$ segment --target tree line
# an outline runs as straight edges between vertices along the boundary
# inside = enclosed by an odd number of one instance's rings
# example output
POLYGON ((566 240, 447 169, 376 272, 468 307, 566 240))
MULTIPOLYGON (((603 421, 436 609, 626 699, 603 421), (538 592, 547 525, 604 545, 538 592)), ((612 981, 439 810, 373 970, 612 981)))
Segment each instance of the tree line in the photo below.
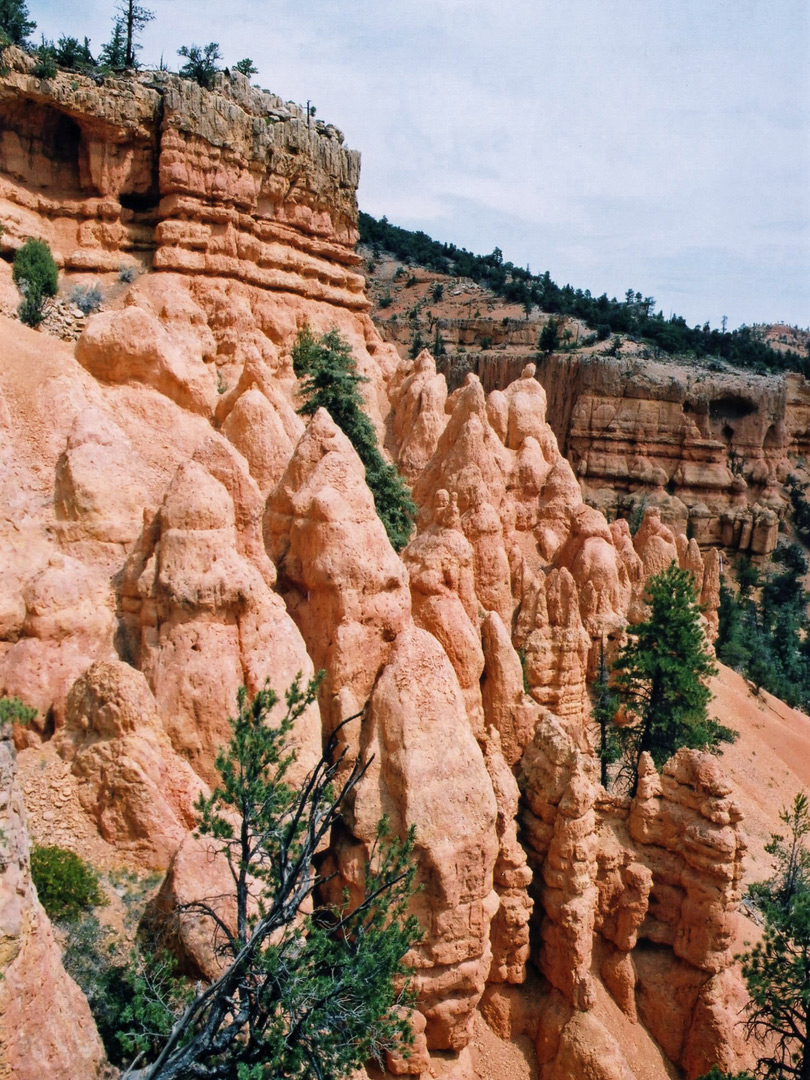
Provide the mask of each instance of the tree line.
POLYGON ((423 231, 413 231, 391 224, 385 216, 379 220, 361 211, 359 217, 360 241, 379 253, 385 251, 405 262, 419 265, 438 273, 469 278, 508 301, 522 305, 527 312, 534 307, 548 314, 581 318, 601 341, 614 334, 627 334, 667 354, 691 353, 697 357, 715 357, 758 372, 790 370, 810 376, 810 353, 801 355, 793 350, 777 351, 758 339, 754 330, 747 326, 731 331, 711 329, 709 325, 690 327, 682 316, 675 314, 666 319, 660 310, 656 312, 654 298, 628 288, 623 301, 567 285, 556 285, 548 270, 539 276, 504 259, 499 247, 488 255, 476 255, 451 243, 436 242, 423 231))
MULTIPOLYGON (((92 54, 89 37, 81 39, 63 34, 54 42, 43 38, 36 46, 29 39, 37 24, 30 16, 26 0, 0 0, 0 47, 15 45, 31 53, 36 60, 33 73, 37 78, 52 79, 60 68, 99 78, 137 69, 139 65, 138 55, 141 49, 138 39, 143 30, 155 17, 155 12, 131 0, 122 0, 115 9, 111 37, 101 48, 96 57, 92 54)), ((185 61, 177 73, 183 77, 197 82, 204 87, 211 88, 216 74, 221 70, 218 63, 222 58, 218 43, 212 42, 207 45, 183 45, 176 51, 185 61)), ((248 57, 233 64, 233 69, 249 77, 259 72, 248 57)))

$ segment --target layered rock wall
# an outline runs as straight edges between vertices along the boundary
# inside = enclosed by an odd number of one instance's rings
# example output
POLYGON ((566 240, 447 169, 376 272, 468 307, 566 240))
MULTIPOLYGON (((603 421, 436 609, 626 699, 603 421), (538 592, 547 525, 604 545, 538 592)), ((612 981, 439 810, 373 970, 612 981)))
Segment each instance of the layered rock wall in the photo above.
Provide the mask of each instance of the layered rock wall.
POLYGON ((775 547, 779 518, 784 515, 787 499, 783 486, 797 456, 805 454, 810 394, 806 381, 797 375, 768 376, 615 357, 557 354, 540 360, 538 376, 549 393, 549 420, 585 491, 594 504, 611 513, 627 510, 629 493, 660 506, 666 520, 691 533, 702 546, 718 545, 764 555, 775 547))

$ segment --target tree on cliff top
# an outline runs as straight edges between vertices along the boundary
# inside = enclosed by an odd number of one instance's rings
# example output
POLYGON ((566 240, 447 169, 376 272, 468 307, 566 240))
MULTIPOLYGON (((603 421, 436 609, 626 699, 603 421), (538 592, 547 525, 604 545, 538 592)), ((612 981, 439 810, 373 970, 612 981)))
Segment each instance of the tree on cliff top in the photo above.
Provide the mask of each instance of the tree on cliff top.
POLYGON ((299 791, 290 784, 288 774, 295 755, 284 745, 295 721, 316 698, 318 678, 302 689, 298 679, 286 693, 286 713, 280 723, 267 722, 277 698, 267 687, 250 700, 242 688, 229 744, 216 756, 220 782, 211 795, 198 800, 199 832, 211 839, 227 861, 234 883, 235 921, 222 918, 221 896, 183 906, 207 923, 224 972, 183 1007, 183 995, 159 993, 134 995, 128 1044, 154 1060, 145 1067, 128 1071, 131 1080, 263 1080, 282 1076, 295 1080, 341 1080, 371 1057, 381 1060, 386 1049, 406 1052, 412 1037, 407 1012, 412 1000, 404 956, 421 935, 415 917, 406 913, 416 870, 412 862, 413 832, 403 840, 391 839, 383 819, 353 908, 346 894, 337 906, 323 904, 316 891, 322 882, 315 859, 367 766, 356 762, 341 785, 337 778, 347 770, 335 731, 322 757, 299 791), (155 1031, 168 1033, 156 1041, 155 1031))
POLYGON ((674 563, 649 579, 644 596, 650 607, 650 616, 632 629, 633 635, 614 662, 614 687, 628 720, 618 729, 624 746, 623 775, 627 778, 632 793, 636 790, 641 753, 649 752, 658 768, 680 747, 715 751, 719 742, 734 739, 735 733, 708 716, 707 708, 712 695, 706 681, 716 671, 701 624, 692 575, 674 563))
POLYGON ((0 46, 7 43, 18 45, 24 45, 29 35, 36 27, 37 23, 30 19, 27 3, 23 0, 0 0, 0 46))
POLYGON ((183 77, 196 82, 201 86, 207 89, 212 89, 216 74, 221 71, 216 62, 222 58, 218 43, 212 42, 204 47, 195 45, 183 46, 177 50, 179 56, 186 58, 186 63, 180 68, 179 74, 183 77))
POLYGON ((297 337, 292 353, 294 372, 301 380, 299 391, 304 403, 298 412, 310 417, 323 406, 349 439, 366 469, 366 481, 374 497, 375 507, 394 549, 399 552, 409 541, 417 511, 406 485, 394 466, 385 460, 379 448, 374 427, 364 410, 364 402, 358 386, 368 379, 358 374, 350 346, 334 328, 317 340, 306 325, 297 337))

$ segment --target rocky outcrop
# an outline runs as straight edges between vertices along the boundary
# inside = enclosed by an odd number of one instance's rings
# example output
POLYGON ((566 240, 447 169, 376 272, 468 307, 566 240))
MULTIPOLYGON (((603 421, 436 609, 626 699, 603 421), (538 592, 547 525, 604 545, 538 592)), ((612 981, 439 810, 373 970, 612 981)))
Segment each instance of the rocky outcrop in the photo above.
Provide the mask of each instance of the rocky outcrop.
POLYGON ((84 809, 97 824, 101 836, 118 849, 133 853, 147 866, 164 869, 189 830, 197 823, 192 805, 206 789, 188 763, 176 754, 159 720, 157 704, 142 673, 119 661, 94 663, 73 685, 67 699, 66 722, 59 739, 62 756, 72 761, 72 770, 79 782, 79 799, 84 809))
POLYGON ((109 1076, 104 1051, 85 997, 61 965, 61 953, 48 918, 39 903, 31 879, 25 808, 16 777, 15 752, 8 728, 0 732, 0 974, 0 1075, 5 1080, 69 1080, 80 1076, 89 1080, 109 1076))
MULTIPOLYGON (((252 695, 269 680, 281 693, 299 673, 307 680, 315 673, 303 642, 280 597, 271 589, 275 571, 263 551, 256 551, 250 534, 236 528, 238 498, 241 516, 259 518, 261 499, 238 458, 216 441, 202 446, 197 458, 213 460, 211 472, 195 459, 180 467, 168 489, 158 514, 149 522, 124 571, 121 590, 123 612, 122 627, 131 657, 146 674, 173 747, 206 779, 214 779, 213 764, 217 748, 228 740, 228 717, 233 710, 238 688, 244 684, 252 695), (224 452, 223 468, 217 469, 216 449, 224 452)), ((320 759, 320 719, 314 705, 300 719, 293 736, 301 778, 320 759)))
POLYGON ((638 795, 631 801, 603 795, 593 782, 593 758, 583 754, 555 718, 546 715, 521 763, 520 780, 526 803, 523 813, 530 863, 542 876, 543 917, 538 962, 549 980, 575 1009, 588 1011, 597 1001, 593 977, 595 967, 620 1009, 633 1020, 640 1017, 671 1060, 682 1066, 690 1078, 704 1074, 715 1063, 733 1071, 746 1057, 740 1033, 724 1025, 733 1003, 744 1001, 744 988, 729 965, 746 843, 739 828, 741 816, 714 757, 681 749, 658 776, 649 758, 641 765, 638 795), (726 1033, 721 1045, 715 1039, 719 1029, 726 1033))

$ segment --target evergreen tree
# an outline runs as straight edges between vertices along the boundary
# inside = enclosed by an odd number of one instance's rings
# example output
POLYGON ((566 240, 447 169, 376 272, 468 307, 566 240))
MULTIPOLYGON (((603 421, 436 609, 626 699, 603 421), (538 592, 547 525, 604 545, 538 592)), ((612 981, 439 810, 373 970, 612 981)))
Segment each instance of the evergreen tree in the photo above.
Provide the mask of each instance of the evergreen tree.
POLYGON ((261 1080, 282 1076, 291 1080, 342 1080, 371 1057, 383 1061, 385 1050, 406 1050, 412 1038, 406 1012, 412 1000, 404 956, 420 937, 417 921, 407 911, 416 871, 412 862, 413 832, 401 840, 391 839, 383 819, 352 908, 346 895, 338 906, 324 905, 317 892, 322 880, 314 862, 346 802, 368 768, 358 762, 349 770, 338 748, 342 723, 332 736, 321 759, 300 790, 290 785, 289 770, 296 756, 285 745, 297 717, 315 700, 319 679, 302 688, 297 679, 286 695, 286 713, 273 723, 276 696, 267 687, 250 700, 242 687, 230 741, 216 757, 220 783, 198 801, 199 833, 209 837, 228 862, 234 882, 234 921, 224 919, 221 895, 183 906, 209 929, 223 972, 189 1001, 136 982, 128 1015, 132 1022, 131 1045, 140 1048, 150 1063, 127 1073, 131 1080, 261 1080))
POLYGON ((140 49, 135 39, 149 22, 155 18, 154 12, 138 4, 133 0, 122 0, 118 10, 125 34, 125 68, 132 68, 136 66, 136 54, 140 49))
POLYGON ((807 1015, 810 1010, 810 894, 805 889, 797 896, 783 915, 777 916, 772 912, 766 915, 762 941, 743 957, 742 970, 750 997, 746 1030, 748 1037, 769 1048, 766 1055, 759 1059, 754 1074, 757 1080, 786 1080, 790 1078, 810 1080, 810 1041, 807 1015))
POLYGON ((711 693, 706 681, 717 670, 710 656, 701 622, 692 576, 674 563, 649 579, 644 596, 650 607, 649 618, 633 628, 633 635, 614 662, 614 687, 624 707, 627 721, 619 728, 624 747, 623 771, 634 794, 637 785, 639 761, 642 753, 649 752, 658 768, 680 747, 714 750, 720 741, 734 738, 734 732, 707 716, 711 693))
POLYGON ((89 45, 89 40, 86 36, 82 43, 75 37, 62 35, 59 39, 54 49, 54 57, 57 65, 61 68, 72 70, 85 71, 93 67, 95 63, 89 45))
POLYGON ((7 43, 24 46, 28 37, 36 27, 36 22, 30 19, 27 3, 23 0, 0 0, 0 46, 7 43))
POLYGON ((112 35, 110 41, 103 45, 101 49, 99 61, 102 67, 108 68, 113 71, 124 71, 127 66, 126 28, 122 19, 118 18, 114 22, 112 35))
POLYGON ((593 716, 597 731, 597 752, 600 762, 600 778, 602 786, 607 789, 609 785, 608 767, 617 761, 621 755, 621 748, 617 735, 615 720, 618 704, 617 696, 611 689, 609 683, 609 668, 605 658, 604 639, 600 643, 600 656, 599 667, 593 690, 593 716))
POLYGON ((221 54, 217 43, 212 42, 204 47, 195 45, 189 46, 183 46, 178 50, 178 54, 186 59, 186 63, 180 68, 179 73, 182 77, 195 81, 202 87, 209 89, 213 86, 215 76, 220 70, 216 62, 221 59, 221 54))
POLYGON ((550 319, 543 327, 538 340, 538 349, 539 353, 550 354, 559 346, 559 324, 557 319, 550 319))
POLYGON ((255 66, 250 58, 244 58, 233 65, 234 69, 249 78, 257 74, 259 69, 255 66))
POLYGON ((366 481, 374 497, 375 507, 394 549, 399 552, 408 542, 416 515, 416 509, 405 482, 394 467, 383 458, 372 423, 364 411, 364 405, 359 385, 369 380, 358 374, 350 346, 334 328, 317 340, 306 326, 298 336, 292 354, 294 371, 301 380, 300 394, 304 402, 298 412, 310 417, 321 407, 325 408, 337 425, 347 436, 357 452, 366 470, 366 481))

